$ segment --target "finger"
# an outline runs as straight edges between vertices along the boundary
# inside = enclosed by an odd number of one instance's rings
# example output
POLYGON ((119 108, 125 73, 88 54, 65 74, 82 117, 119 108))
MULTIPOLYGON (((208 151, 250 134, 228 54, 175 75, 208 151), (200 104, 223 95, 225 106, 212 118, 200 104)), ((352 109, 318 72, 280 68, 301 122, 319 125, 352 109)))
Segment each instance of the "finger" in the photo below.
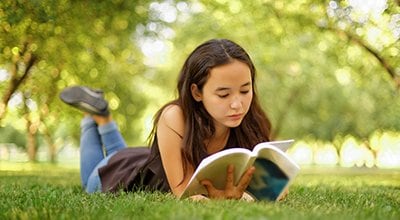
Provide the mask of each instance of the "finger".
POLYGON ((216 190, 211 181, 206 179, 207 180, 203 180, 200 182, 202 186, 203 185, 205 187, 209 194, 213 193, 215 190, 216 190))
POLYGON ((228 189, 230 189, 234 187, 234 165, 230 164, 231 165, 228 165, 227 169, 226 184, 225 188, 228 189))
POLYGON ((255 171, 255 167, 253 166, 249 168, 244 174, 241 178, 237 186, 241 191, 243 191, 247 188, 251 181, 253 175, 255 171))
POLYGON ((208 197, 214 199, 223 198, 223 194, 221 194, 221 191, 215 188, 211 181, 209 180, 204 180, 200 182, 206 189, 208 193, 208 197))

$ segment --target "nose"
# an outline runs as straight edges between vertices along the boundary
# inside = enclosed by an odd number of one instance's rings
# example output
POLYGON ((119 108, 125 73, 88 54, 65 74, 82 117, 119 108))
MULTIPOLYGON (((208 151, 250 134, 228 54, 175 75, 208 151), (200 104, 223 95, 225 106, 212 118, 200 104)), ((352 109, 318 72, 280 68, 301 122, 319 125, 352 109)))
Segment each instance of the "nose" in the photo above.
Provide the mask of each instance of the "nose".
POLYGON ((230 106, 232 109, 238 109, 242 108, 242 102, 240 98, 236 97, 234 98, 233 99, 231 103, 230 106))

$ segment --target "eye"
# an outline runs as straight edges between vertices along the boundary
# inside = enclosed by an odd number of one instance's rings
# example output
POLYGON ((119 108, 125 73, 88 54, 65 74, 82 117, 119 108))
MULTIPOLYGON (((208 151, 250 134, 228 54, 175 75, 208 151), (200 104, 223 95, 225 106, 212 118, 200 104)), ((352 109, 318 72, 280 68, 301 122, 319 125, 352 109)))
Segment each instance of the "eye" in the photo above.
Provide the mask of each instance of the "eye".
POLYGON ((230 94, 219 94, 218 97, 223 98, 229 97, 227 96, 230 94))
POLYGON ((245 94, 249 93, 250 90, 246 90, 244 91, 240 91, 241 94, 245 94))

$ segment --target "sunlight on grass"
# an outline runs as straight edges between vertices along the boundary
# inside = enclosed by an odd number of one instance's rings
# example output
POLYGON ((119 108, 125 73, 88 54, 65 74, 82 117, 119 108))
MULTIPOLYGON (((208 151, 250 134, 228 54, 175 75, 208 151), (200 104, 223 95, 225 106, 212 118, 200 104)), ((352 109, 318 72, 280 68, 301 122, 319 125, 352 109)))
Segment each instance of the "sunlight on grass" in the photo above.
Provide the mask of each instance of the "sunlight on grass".
POLYGON ((0 171, 46 171, 52 170, 52 171, 60 169, 65 170, 65 169, 70 170, 78 170, 79 168, 77 165, 73 164, 58 164, 42 163, 22 162, 14 162, 0 161, 0 171))
MULTIPOLYGON (((294 180, 294 185, 298 185, 310 187, 316 187, 322 185, 350 187, 367 187, 371 186, 392 187, 400 187, 400 169, 389 169, 367 168, 342 168, 338 167, 334 168, 330 167, 325 168, 320 166, 321 167, 304 167, 300 172, 299 176, 294 180)), ((400 197, 400 191, 399 194, 400 197)))

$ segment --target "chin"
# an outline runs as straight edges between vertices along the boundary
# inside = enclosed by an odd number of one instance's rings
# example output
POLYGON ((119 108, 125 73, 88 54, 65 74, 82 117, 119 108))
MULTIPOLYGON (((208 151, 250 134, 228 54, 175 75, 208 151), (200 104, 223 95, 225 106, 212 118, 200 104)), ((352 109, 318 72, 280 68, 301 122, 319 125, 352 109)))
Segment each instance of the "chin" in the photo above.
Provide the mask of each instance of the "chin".
POLYGON ((230 128, 235 128, 241 125, 241 121, 233 123, 231 122, 232 123, 227 123, 226 126, 230 128))

